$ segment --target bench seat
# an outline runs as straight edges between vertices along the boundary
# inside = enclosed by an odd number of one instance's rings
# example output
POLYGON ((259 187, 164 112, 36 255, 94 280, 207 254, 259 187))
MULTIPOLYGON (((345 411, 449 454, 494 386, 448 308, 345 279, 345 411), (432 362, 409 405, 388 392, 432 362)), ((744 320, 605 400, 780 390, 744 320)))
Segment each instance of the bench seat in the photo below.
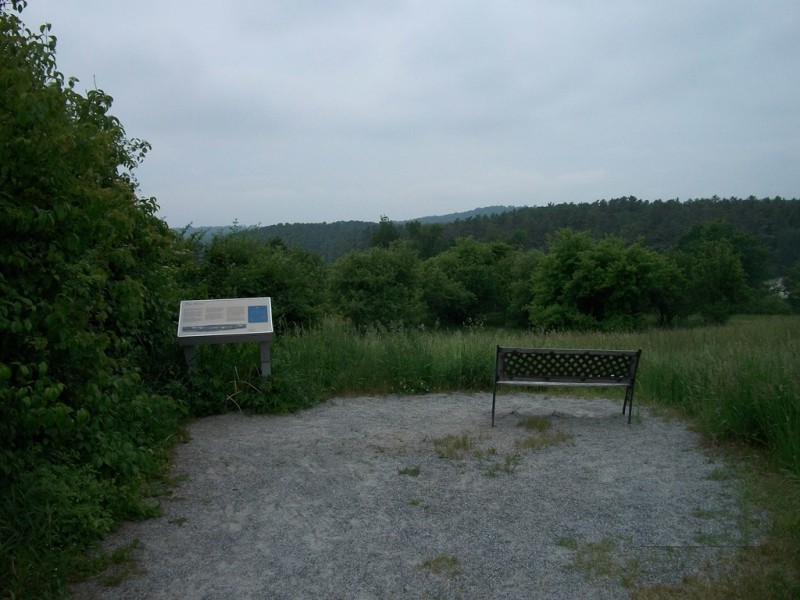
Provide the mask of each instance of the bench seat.
POLYGON ((628 424, 632 417, 633 392, 641 351, 561 349, 541 348, 518 348, 497 346, 492 407, 492 426, 494 426, 497 386, 502 385, 545 387, 569 387, 604 388, 621 387, 626 389, 622 412, 624 416, 628 410, 628 424))

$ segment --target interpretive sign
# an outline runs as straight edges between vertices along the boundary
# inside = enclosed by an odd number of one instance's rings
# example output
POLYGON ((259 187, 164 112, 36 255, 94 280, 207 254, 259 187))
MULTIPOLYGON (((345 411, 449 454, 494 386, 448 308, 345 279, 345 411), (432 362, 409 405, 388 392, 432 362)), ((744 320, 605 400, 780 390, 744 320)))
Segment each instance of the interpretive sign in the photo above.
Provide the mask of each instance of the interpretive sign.
POLYGON ((190 370, 196 366, 197 345, 204 344, 259 342, 261 347, 261 357, 262 377, 268 377, 271 371, 269 346, 274 336, 272 320, 271 297, 181 301, 177 334, 179 343, 184 347, 184 351, 190 370))

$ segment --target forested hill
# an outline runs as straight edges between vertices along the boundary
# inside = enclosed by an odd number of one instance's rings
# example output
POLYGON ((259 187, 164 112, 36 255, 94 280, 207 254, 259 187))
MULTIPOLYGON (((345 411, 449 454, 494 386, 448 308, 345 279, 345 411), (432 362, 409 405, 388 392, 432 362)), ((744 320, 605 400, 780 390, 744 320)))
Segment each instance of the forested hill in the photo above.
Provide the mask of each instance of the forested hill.
POLYGON ((375 222, 355 221, 340 221, 331 223, 281 224, 249 229, 248 233, 256 238, 264 240, 277 237, 282 239, 290 246, 298 246, 320 255, 324 260, 331 262, 354 249, 367 249, 370 245, 370 236, 377 226, 375 222))
POLYGON ((772 252, 776 270, 781 271, 800 259, 800 201, 796 199, 718 198, 690 200, 646 201, 630 197, 581 204, 553 204, 542 207, 524 208, 488 217, 478 217, 446 224, 443 234, 446 239, 469 236, 482 240, 500 240, 524 247, 543 248, 549 235, 561 228, 567 227, 580 231, 590 231, 594 236, 615 235, 629 241, 642 240, 645 245, 658 249, 670 248, 695 224, 721 220, 756 237, 772 252))
MULTIPOLYGON (((800 199, 717 198, 689 200, 648 201, 630 197, 586 203, 568 203, 508 210, 506 206, 491 214, 457 218, 451 222, 431 222, 423 218, 418 219, 423 233, 435 247, 443 249, 455 238, 469 236, 482 241, 502 241, 525 248, 544 248, 550 234, 566 226, 579 231, 590 231, 594 236, 615 235, 629 241, 641 240, 649 247, 661 249, 673 246, 694 224, 722 220, 758 238, 773 254, 773 266, 778 274, 800 259, 800 199)), ((299 246, 318 254, 328 261, 333 261, 349 251, 369 247, 379 223, 359 221, 343 221, 334 223, 282 224, 250 229, 251 234, 262 239, 279 237, 291 246, 299 246)), ((400 237, 412 235, 412 222, 394 224, 400 237)))
POLYGON ((428 216, 415 219, 423 224, 444 223, 450 223, 459 220, 463 220, 475 217, 487 217, 517 209, 517 207, 511 206, 499 205, 473 209, 469 211, 445 214, 445 215, 428 216))
MULTIPOLYGON (((288 245, 301 247, 320 255, 325 260, 331 262, 354 249, 367 249, 371 244, 371 237, 377 226, 376 222, 356 221, 339 221, 330 223, 300 223, 292 224, 284 223, 275 225, 253 228, 249 230, 252 235, 264 240, 276 237, 283 239, 288 245)), ((487 217, 515 209, 510 206, 491 206, 458 213, 422 217, 409 221, 428 225, 433 224, 443 224, 480 217, 487 217)), ((225 228, 211 228, 217 233, 226 233, 225 228)), ((402 227, 402 223, 397 224, 402 227)))

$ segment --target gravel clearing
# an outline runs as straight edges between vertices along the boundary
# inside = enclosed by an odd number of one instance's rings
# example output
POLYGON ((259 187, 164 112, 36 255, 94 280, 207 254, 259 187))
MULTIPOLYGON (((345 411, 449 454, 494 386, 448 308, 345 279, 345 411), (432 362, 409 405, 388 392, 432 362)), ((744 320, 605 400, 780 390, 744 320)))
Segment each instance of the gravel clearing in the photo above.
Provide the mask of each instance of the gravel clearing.
POLYGON ((191 440, 177 448, 173 469, 180 482, 157 519, 126 525, 105 542, 108 550, 139 540, 134 573, 112 588, 91 580, 73 589, 79 598, 128 599, 471 599, 628 598, 637 585, 679 582, 684 576, 704 572, 735 546, 755 543, 751 516, 744 514, 734 480, 724 477, 724 464, 701 449, 698 437, 678 421, 662 419, 639 407, 631 426, 621 414, 622 401, 520 394, 499 395, 496 428, 490 428, 491 394, 338 398, 298 414, 278 417, 231 414, 198 420, 189 427, 191 440), (543 417, 551 426, 543 432, 519 426, 531 416, 543 417))

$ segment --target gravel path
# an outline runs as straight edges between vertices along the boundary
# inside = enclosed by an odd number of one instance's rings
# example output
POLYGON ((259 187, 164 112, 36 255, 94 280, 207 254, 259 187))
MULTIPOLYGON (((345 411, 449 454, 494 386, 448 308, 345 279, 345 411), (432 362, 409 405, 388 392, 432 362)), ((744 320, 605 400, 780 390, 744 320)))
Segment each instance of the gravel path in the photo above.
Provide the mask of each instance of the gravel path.
POLYGON ((77 597, 105 599, 372 599, 411 598, 472 599, 627 598, 636 585, 676 582, 711 565, 732 546, 754 542, 740 531, 744 518, 734 481, 721 476, 725 466, 700 449, 698 437, 679 422, 654 417, 641 408, 630 426, 621 414, 621 401, 538 396, 523 393, 498 396, 497 427, 490 428, 490 394, 337 399, 295 415, 276 417, 231 414, 199 420, 190 426, 191 441, 177 448, 174 471, 183 478, 158 519, 127 525, 107 540, 108 549, 139 540, 137 571, 114 588, 91 581, 75 589, 77 597), (530 416, 544 417, 551 427, 546 431, 527 430, 519 423, 530 416), (531 438, 549 440, 538 448, 520 447, 531 438), (472 447, 458 451, 453 442, 467 440, 472 447), (449 450, 458 455, 452 459, 439 456, 449 450))

